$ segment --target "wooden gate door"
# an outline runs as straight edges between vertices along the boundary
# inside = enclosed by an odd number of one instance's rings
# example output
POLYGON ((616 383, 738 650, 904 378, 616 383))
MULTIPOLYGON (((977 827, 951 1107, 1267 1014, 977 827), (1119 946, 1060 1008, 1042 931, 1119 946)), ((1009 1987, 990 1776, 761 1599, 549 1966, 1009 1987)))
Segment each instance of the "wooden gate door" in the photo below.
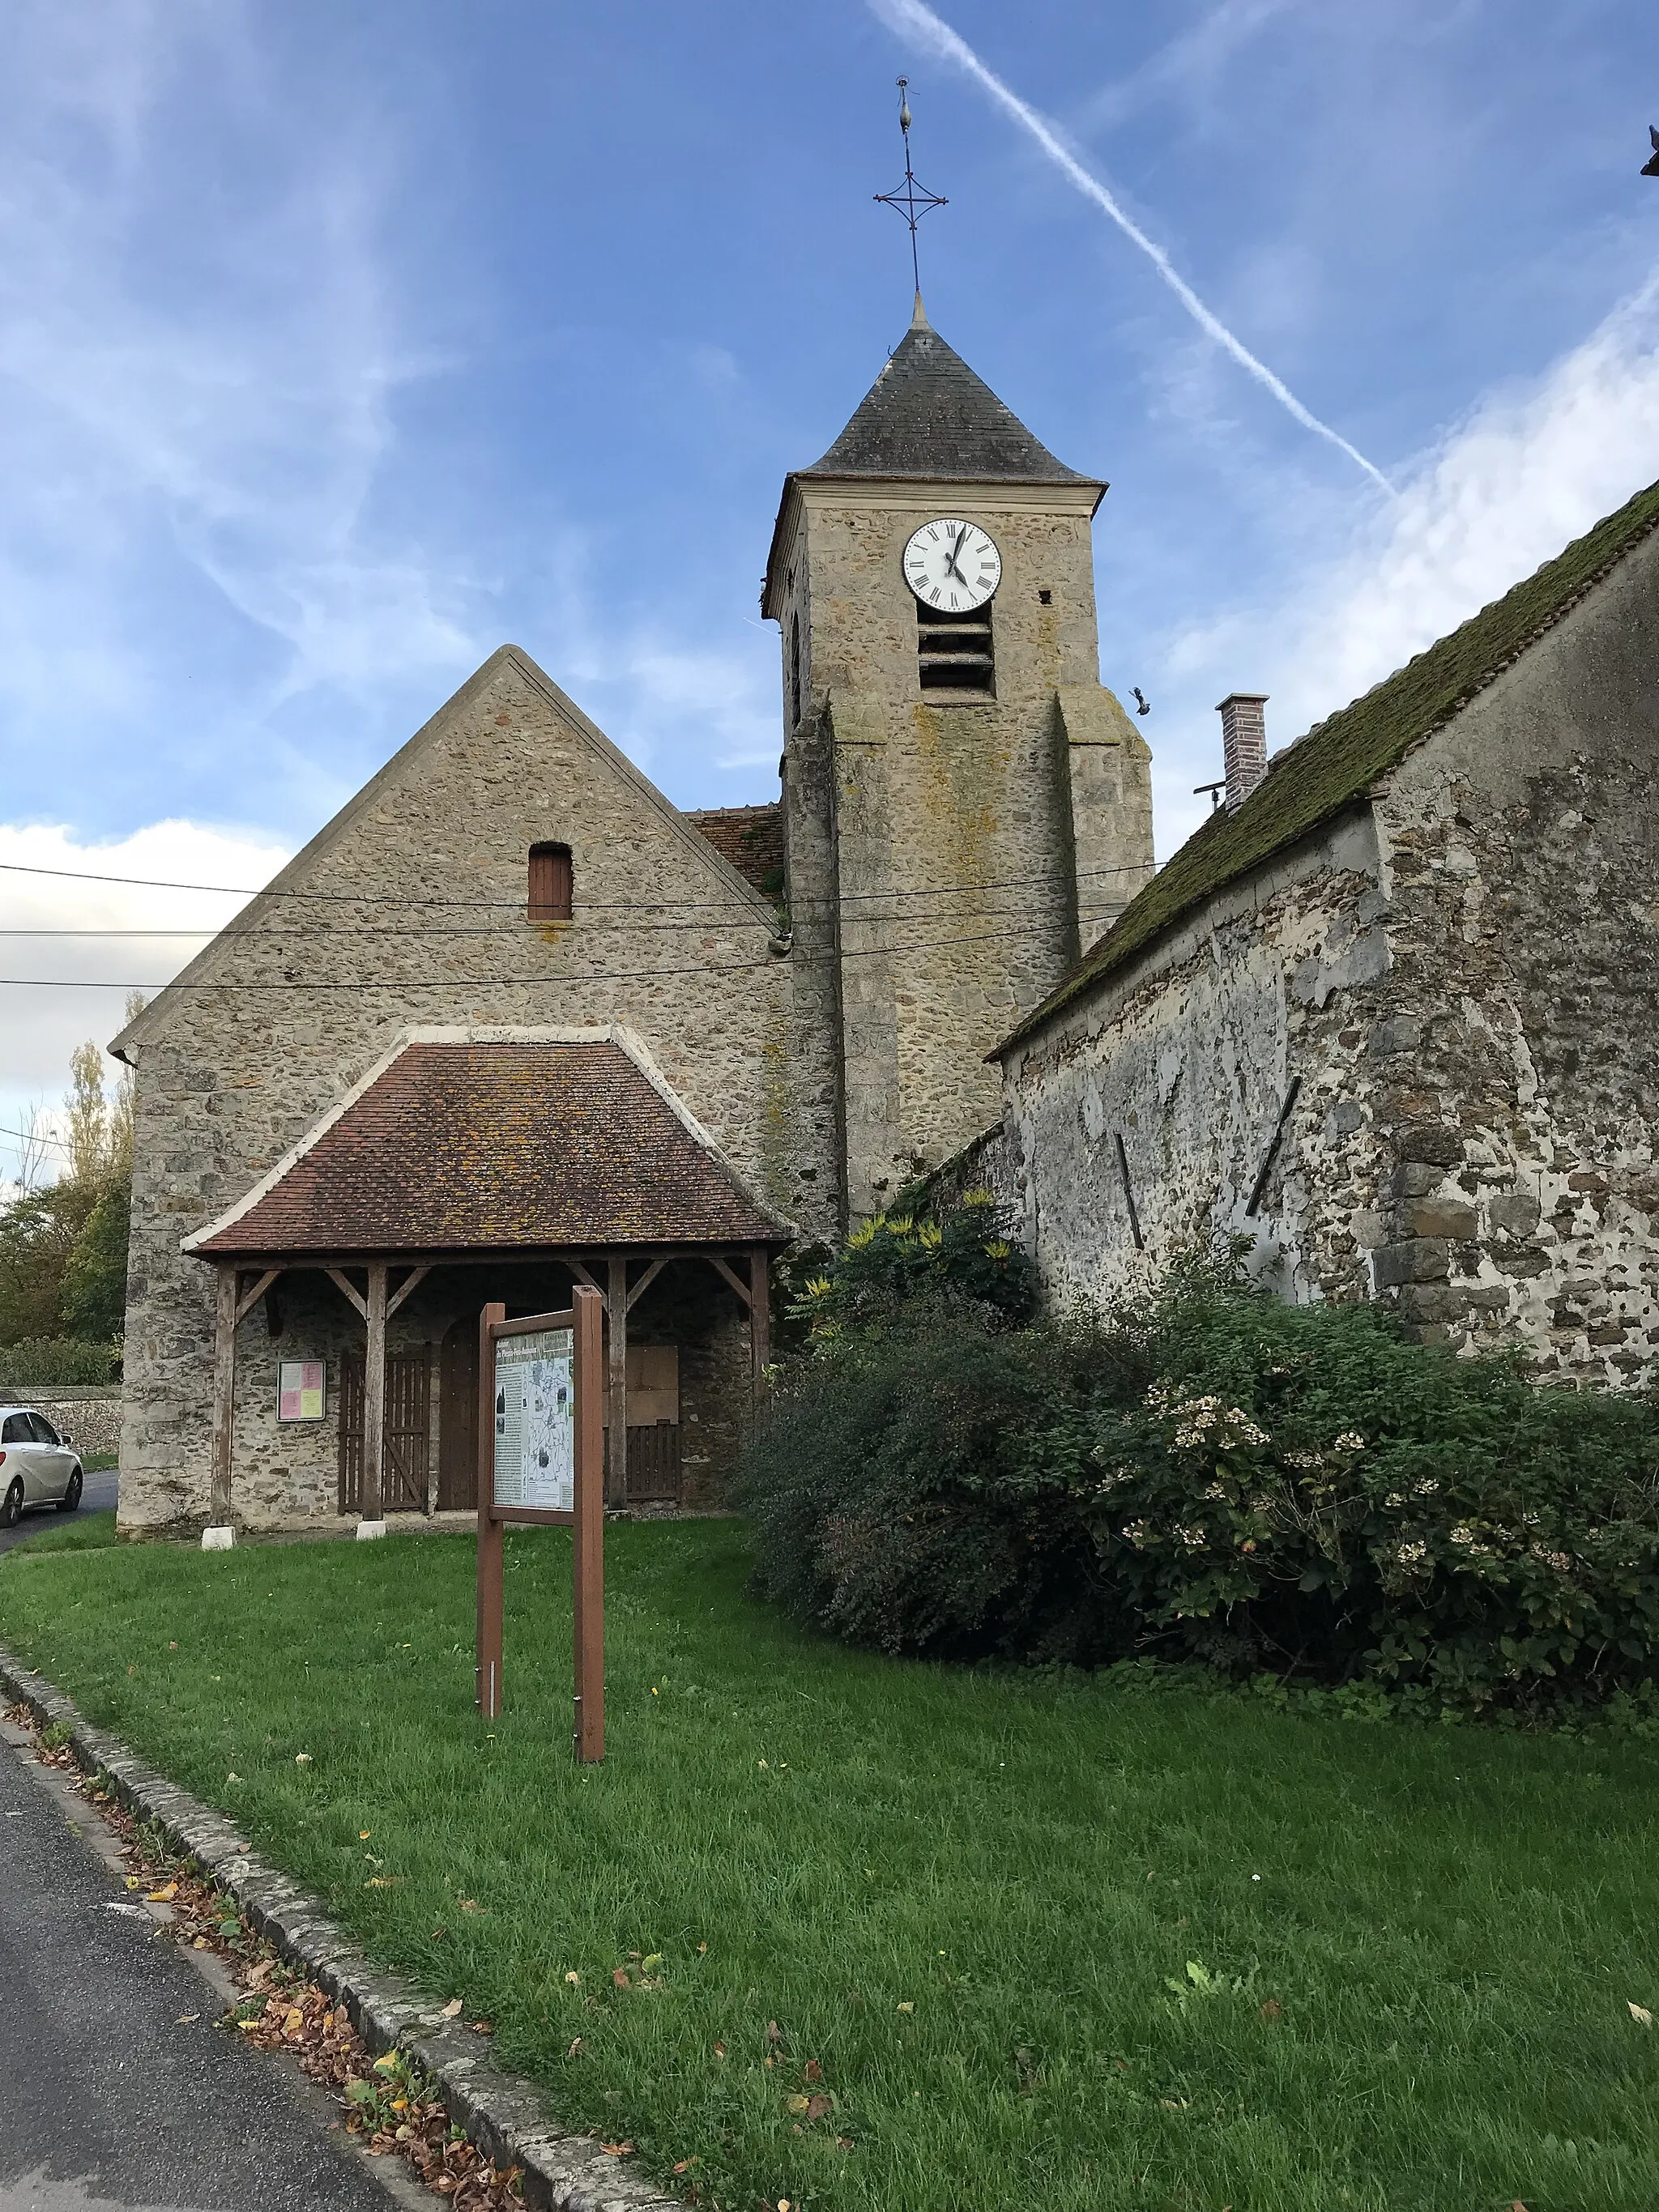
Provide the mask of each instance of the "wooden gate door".
MULTIPOLYGON (((386 1357, 383 1510, 425 1512, 429 1463, 429 1347, 386 1357)), ((364 1361, 362 1354, 346 1354, 340 1362, 339 1512, 360 1512, 362 1505, 365 1380, 364 1361)))
POLYGON ((477 1457, 478 1323, 476 1317, 456 1320, 442 1340, 440 1363, 440 1432, 437 1506, 440 1510, 477 1510, 477 1457))

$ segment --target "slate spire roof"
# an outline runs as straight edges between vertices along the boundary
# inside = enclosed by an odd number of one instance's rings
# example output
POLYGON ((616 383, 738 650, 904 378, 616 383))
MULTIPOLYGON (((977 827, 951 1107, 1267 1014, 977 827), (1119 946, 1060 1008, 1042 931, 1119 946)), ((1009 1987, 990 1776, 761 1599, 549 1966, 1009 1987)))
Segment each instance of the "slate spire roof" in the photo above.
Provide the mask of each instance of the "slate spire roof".
POLYGON ((1013 481, 1036 484, 1095 483, 1054 458, 928 323, 918 294, 913 323, 841 434, 820 460, 800 474, 806 477, 908 477, 983 482, 1013 481))

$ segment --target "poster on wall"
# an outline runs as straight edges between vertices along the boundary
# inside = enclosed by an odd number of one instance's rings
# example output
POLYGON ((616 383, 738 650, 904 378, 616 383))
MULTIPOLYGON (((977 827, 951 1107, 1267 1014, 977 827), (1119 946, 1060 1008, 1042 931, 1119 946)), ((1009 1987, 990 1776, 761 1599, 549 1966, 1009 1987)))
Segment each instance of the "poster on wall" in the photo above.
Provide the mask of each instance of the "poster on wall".
POLYGON ((320 1359, 280 1362, 277 1418, 283 1422, 321 1421, 326 1415, 325 1363, 320 1359))
POLYGON ((495 1340, 494 1496, 496 1504, 562 1511, 574 1510, 574 1426, 572 1330, 567 1328, 537 1332, 495 1340))

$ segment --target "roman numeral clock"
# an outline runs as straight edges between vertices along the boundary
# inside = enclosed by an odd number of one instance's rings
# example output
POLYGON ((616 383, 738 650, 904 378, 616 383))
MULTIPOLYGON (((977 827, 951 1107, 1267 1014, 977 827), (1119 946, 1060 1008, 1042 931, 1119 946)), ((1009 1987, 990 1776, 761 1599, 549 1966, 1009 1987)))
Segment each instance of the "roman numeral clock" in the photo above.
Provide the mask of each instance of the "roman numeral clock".
POLYGON ((985 606, 997 589, 1001 575, 1001 559, 994 542, 981 526, 958 519, 939 519, 921 525, 908 540, 903 558, 905 576, 914 594, 922 605, 951 612, 968 612, 985 606))

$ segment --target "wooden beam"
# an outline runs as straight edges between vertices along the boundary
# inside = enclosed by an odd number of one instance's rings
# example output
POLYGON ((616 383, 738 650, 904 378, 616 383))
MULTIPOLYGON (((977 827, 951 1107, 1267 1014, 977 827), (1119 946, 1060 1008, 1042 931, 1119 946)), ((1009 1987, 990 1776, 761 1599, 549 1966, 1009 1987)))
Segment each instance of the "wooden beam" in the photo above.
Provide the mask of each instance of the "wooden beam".
POLYGON ((477 1703, 484 1719, 495 1718, 501 1711, 501 1674, 504 1634, 504 1527, 494 1516, 495 1413, 495 1327, 506 1319, 504 1304, 485 1304, 479 1316, 477 1408, 477 1703))
POLYGON ((600 1298, 603 1304, 607 1304, 605 1291, 587 1267, 580 1260, 570 1255, 560 1255, 562 1262, 568 1267, 577 1282, 595 1292, 600 1298))
POLYGON ((394 1295, 389 1297, 386 1310, 388 1319, 396 1313, 411 1294, 431 1272, 432 1262, 425 1262, 413 1267, 394 1295))
POLYGON ((237 1326, 258 1304, 283 1271, 279 1267, 270 1267, 261 1274, 252 1290, 238 1299, 235 1318, 237 1326))
POLYGON ((715 1253, 705 1254, 710 1263, 723 1278, 745 1308, 750 1304, 750 1292, 749 1288, 724 1258, 715 1253))
POLYGON ((324 1271, 362 1318, 368 1321, 368 1305, 366 1301, 339 1268, 331 1266, 324 1271))
POLYGON ((599 1477, 603 1453, 602 1406, 595 1384, 600 1374, 603 1322, 600 1297, 583 1285, 574 1295, 574 1373, 577 1378, 574 1551, 574 1597, 576 1692, 575 1747, 578 1760, 587 1764, 603 1759, 605 1728, 604 1672, 604 1510, 599 1477))
POLYGON ((669 1262, 670 1255, 661 1255, 653 1260, 641 1276, 628 1292, 628 1306, 630 1313, 643 1293, 669 1262))
POLYGON ((608 1257, 609 1294, 606 1304, 609 1325, 609 1466, 605 1492, 606 1504, 619 1507, 626 1504, 627 1462, 627 1373, 628 1318, 627 1255, 620 1252, 608 1257))
POLYGON ((388 1265, 382 1260, 368 1263, 366 1312, 366 1347, 364 1387, 364 1455, 362 1518, 375 1522, 384 1518, 383 1496, 386 1368, 388 1265))
POLYGON ((228 1526, 231 1516, 233 1425, 234 1399, 235 1340, 239 1278, 234 1264, 221 1267, 217 1272, 210 1516, 212 1526, 228 1526))
POLYGON ((765 1370, 769 1361, 769 1253, 765 1246, 752 1247, 750 1254, 750 1293, 749 1304, 753 1397, 757 1410, 764 1397, 766 1387, 765 1370))

